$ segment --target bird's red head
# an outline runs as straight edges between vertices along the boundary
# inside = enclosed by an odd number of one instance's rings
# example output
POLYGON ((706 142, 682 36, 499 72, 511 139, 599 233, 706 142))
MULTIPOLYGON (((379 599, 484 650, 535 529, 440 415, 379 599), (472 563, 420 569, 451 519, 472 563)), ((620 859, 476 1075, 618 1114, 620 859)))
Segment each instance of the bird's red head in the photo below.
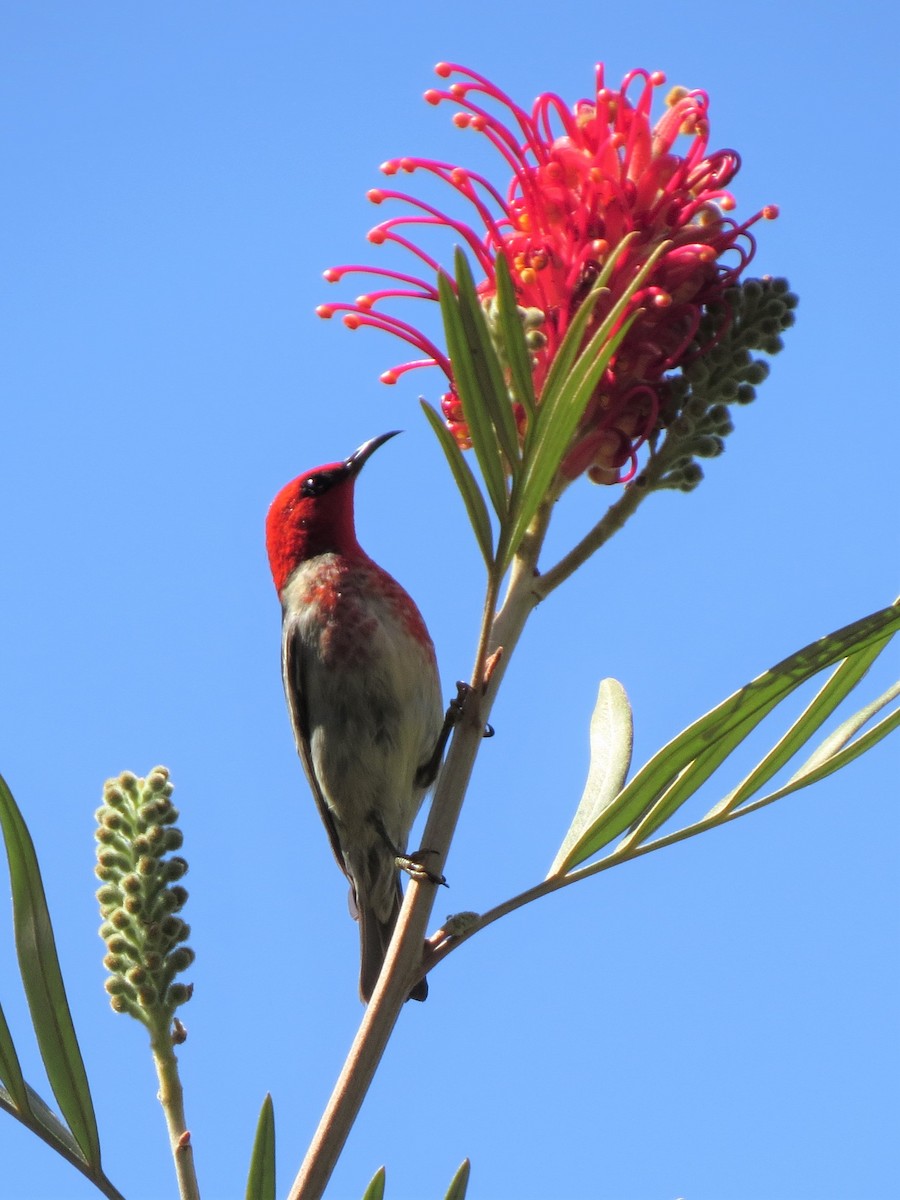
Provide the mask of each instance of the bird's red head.
POLYGON ((369 440, 344 461, 324 465, 300 475, 281 490, 271 504, 266 520, 266 546, 276 590, 280 593, 288 579, 299 564, 317 555, 329 552, 346 554, 361 553, 354 527, 353 498, 355 479, 364 464, 374 451, 399 431, 392 431, 369 440))

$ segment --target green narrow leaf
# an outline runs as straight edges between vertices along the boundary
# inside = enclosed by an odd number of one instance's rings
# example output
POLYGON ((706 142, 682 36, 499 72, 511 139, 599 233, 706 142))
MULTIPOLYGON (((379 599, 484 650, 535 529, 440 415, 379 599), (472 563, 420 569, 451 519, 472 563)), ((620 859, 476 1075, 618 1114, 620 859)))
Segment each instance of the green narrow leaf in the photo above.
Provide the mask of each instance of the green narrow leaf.
POLYGON ((739 815, 764 806, 823 779, 841 769, 872 748, 881 740, 900 726, 900 708, 885 717, 870 730, 825 760, 818 761, 816 765, 809 769, 803 768, 781 788, 762 798, 749 802, 736 811, 739 815))
POLYGON ((640 817, 630 832, 616 848, 617 851, 628 849, 643 842, 668 820, 706 781, 733 751, 780 702, 779 697, 772 700, 761 709, 753 713, 691 761, 662 794, 640 817))
POLYGON ((251 1157, 246 1190, 246 1200, 275 1200, 276 1194, 275 1134, 274 1108, 271 1095, 267 1093, 260 1110, 251 1157))
POLYGON ((36 1092, 26 1082, 27 1102, 27 1112, 23 1111, 15 1105, 6 1089, 0 1086, 0 1109, 7 1111, 41 1140, 73 1166, 95 1185, 110 1200, 124 1200, 121 1194, 99 1168, 92 1168, 69 1130, 36 1092))
POLYGON ((11 876, 15 938, 21 974, 36 1037, 47 1075, 63 1116, 88 1163, 99 1172, 100 1150, 98 1133, 88 1081, 72 1023, 38 864, 32 841, 24 821, 4 780, 0 776, 0 822, 5 840, 11 876))
POLYGON ((597 699, 590 725, 590 763, 584 790, 572 822, 548 874, 549 878, 559 872, 569 852, 578 842, 585 831, 615 799, 625 782, 630 764, 633 744, 633 723, 631 707, 625 690, 619 682, 613 679, 603 679, 599 686, 597 699))
POLYGON ((427 418, 440 443, 466 507, 470 522, 486 564, 490 570, 493 562, 493 534, 487 508, 477 482, 456 441, 437 412, 426 401, 420 400, 421 404, 427 418))
POLYGON ((376 1172, 366 1189, 361 1200, 383 1200, 385 1189, 386 1172, 382 1165, 376 1172))
MULTIPOLYGON (((802 766, 788 780, 788 785, 818 769, 831 758, 836 756, 859 730, 900 695, 900 683, 896 683, 875 700, 848 718, 816 748, 802 766)), ((882 730, 885 723, 894 720, 894 713, 878 723, 877 730, 882 730)), ((883 730, 876 741, 884 737, 890 730, 883 730)))
POLYGON ((502 521, 508 507, 508 498, 502 453, 480 389, 478 371, 466 336, 457 295, 449 278, 442 272, 438 279, 439 296, 449 355, 452 363, 455 385, 461 401, 473 448, 484 478, 487 491, 496 512, 502 521))
POLYGON ((860 729, 871 720, 874 715, 900 695, 900 681, 875 700, 842 723, 833 733, 829 735, 803 764, 789 782, 791 782, 816 769, 823 763, 837 754, 853 736, 860 729))
POLYGON ((464 1200, 467 1190, 470 1173, 470 1161, 467 1157, 463 1161, 455 1174, 445 1195, 444 1200, 464 1200))
POLYGON ((786 658, 739 690, 689 726, 649 759, 570 852, 560 869, 568 870, 589 858, 648 812, 669 785, 697 758, 748 721, 758 724, 777 702, 815 674, 838 661, 893 636, 900 625, 900 608, 891 605, 820 639, 786 658))
POLYGON ((457 247, 455 255, 458 305, 467 342, 477 374, 480 395, 486 408, 497 443, 512 474, 516 475, 520 460, 518 432, 511 404, 503 365, 498 356, 488 325, 485 313, 477 293, 468 260, 461 249, 457 247))
MULTIPOLYGON (((537 423, 539 430, 528 454, 521 479, 513 491, 510 522, 503 543, 503 566, 507 566, 516 552, 540 505, 547 496, 580 421, 594 385, 589 377, 579 376, 577 363, 571 377, 573 382, 571 391, 564 389, 547 402, 542 399, 537 423)), ((592 364, 597 381, 627 332, 633 319, 629 318, 607 343, 592 364)))
MULTIPOLYGON (((551 396, 562 386, 569 375, 581 350, 587 327, 600 296, 605 293, 615 265, 628 244, 636 240, 637 234, 631 233, 623 238, 612 253, 608 255, 606 264, 573 318, 555 355, 543 387, 542 397, 551 396)), ((665 243, 655 252, 642 275, 641 279, 669 244, 665 243)))
MULTIPOLYGON (((842 661, 803 712, 763 759, 731 793, 723 799, 717 811, 727 811, 738 806, 762 788, 809 740, 850 692, 862 679, 888 643, 877 644, 842 661)), ((855 730, 847 734, 848 739, 855 730)))
POLYGON ((501 539, 501 560, 505 568, 511 561, 540 505, 547 496, 590 398, 618 347, 639 314, 637 309, 626 318, 625 313, 632 299, 668 245, 664 242, 650 255, 593 334, 584 349, 577 353, 593 308, 602 293, 616 256, 611 256, 603 273, 574 318, 556 355, 541 395, 540 404, 525 443, 523 474, 511 491, 511 519, 501 539), (570 364, 566 371, 561 368, 564 363, 570 364))
POLYGON ((510 369, 514 396, 523 406, 529 421, 533 418, 535 407, 531 354, 528 347, 518 303, 505 254, 499 253, 495 263, 497 294, 497 322, 510 369))
POLYGON ((24 1112, 28 1111, 28 1097, 16 1050, 2 1007, 0 1007, 0 1082, 6 1089, 14 1106, 24 1112))
POLYGON ((11 1095, 4 1087, 0 1086, 0 1108, 4 1109, 69 1161, 73 1161, 89 1178, 104 1178, 101 1173, 91 1171, 78 1145, 67 1128, 34 1090, 26 1083, 26 1105, 24 1109, 15 1103, 11 1095))

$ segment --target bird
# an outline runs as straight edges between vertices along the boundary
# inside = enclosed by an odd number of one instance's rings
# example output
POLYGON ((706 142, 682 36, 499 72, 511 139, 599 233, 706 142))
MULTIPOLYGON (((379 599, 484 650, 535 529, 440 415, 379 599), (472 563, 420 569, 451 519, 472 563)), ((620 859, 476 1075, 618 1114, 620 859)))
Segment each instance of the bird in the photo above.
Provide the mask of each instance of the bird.
MULTIPOLYGON (((444 717, 436 655, 426 624, 409 594, 359 547, 354 523, 354 491, 358 475, 372 454, 400 431, 392 431, 368 440, 346 459, 320 466, 299 475, 278 492, 266 516, 266 545, 272 576, 282 607, 282 677, 297 750, 339 866, 349 880, 351 913, 358 919, 360 938, 359 996, 367 1004, 377 982, 402 903, 398 860, 405 860, 409 832, 437 770, 444 717)), ((415 984, 408 998, 424 1001, 429 987, 424 977, 415 984)), ((404 863, 414 872, 419 859, 414 855, 404 863)))

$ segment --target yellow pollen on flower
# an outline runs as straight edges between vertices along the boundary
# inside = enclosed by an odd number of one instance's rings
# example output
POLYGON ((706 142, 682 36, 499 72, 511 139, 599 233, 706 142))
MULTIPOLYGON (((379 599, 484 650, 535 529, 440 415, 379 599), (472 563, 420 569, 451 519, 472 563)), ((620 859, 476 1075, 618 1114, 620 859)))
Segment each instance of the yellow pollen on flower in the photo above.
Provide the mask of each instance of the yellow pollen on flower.
POLYGON ((575 122, 578 127, 582 129, 596 119, 596 105, 586 105, 575 114, 575 122))
POLYGON ((530 257, 530 265, 536 270, 542 270, 547 267, 549 260, 547 253, 542 250, 534 250, 530 257))
POLYGON ((671 88, 665 98, 665 104, 669 107, 675 107, 676 104, 689 95, 689 90, 679 84, 671 88))
POLYGON ((525 233, 531 232, 532 224, 530 216, 531 215, 524 211, 517 214, 513 222, 516 228, 525 233))
POLYGON ((533 286, 537 280, 536 272, 530 267, 526 267, 520 271, 520 278, 523 285, 527 287, 533 286))

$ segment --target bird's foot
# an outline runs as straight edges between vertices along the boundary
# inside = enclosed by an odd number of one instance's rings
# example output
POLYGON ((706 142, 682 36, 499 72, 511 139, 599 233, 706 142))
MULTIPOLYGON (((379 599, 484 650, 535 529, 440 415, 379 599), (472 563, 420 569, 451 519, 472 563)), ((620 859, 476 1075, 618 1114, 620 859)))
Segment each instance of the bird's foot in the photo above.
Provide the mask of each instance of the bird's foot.
POLYGON ((430 871, 424 864, 424 860, 429 856, 435 855, 437 851, 426 849, 421 849, 410 854, 396 855, 395 862, 398 868, 410 875, 411 878, 417 882, 430 882, 436 885, 448 886, 445 877, 430 871))
MULTIPOLYGON (((428 760, 417 769, 415 781, 419 787, 428 788, 435 782, 450 735, 461 719, 467 702, 473 691, 472 686, 463 681, 457 681, 457 695, 450 700, 434 750, 428 760)), ((485 725, 483 737, 491 737, 495 734, 491 725, 485 725)))

